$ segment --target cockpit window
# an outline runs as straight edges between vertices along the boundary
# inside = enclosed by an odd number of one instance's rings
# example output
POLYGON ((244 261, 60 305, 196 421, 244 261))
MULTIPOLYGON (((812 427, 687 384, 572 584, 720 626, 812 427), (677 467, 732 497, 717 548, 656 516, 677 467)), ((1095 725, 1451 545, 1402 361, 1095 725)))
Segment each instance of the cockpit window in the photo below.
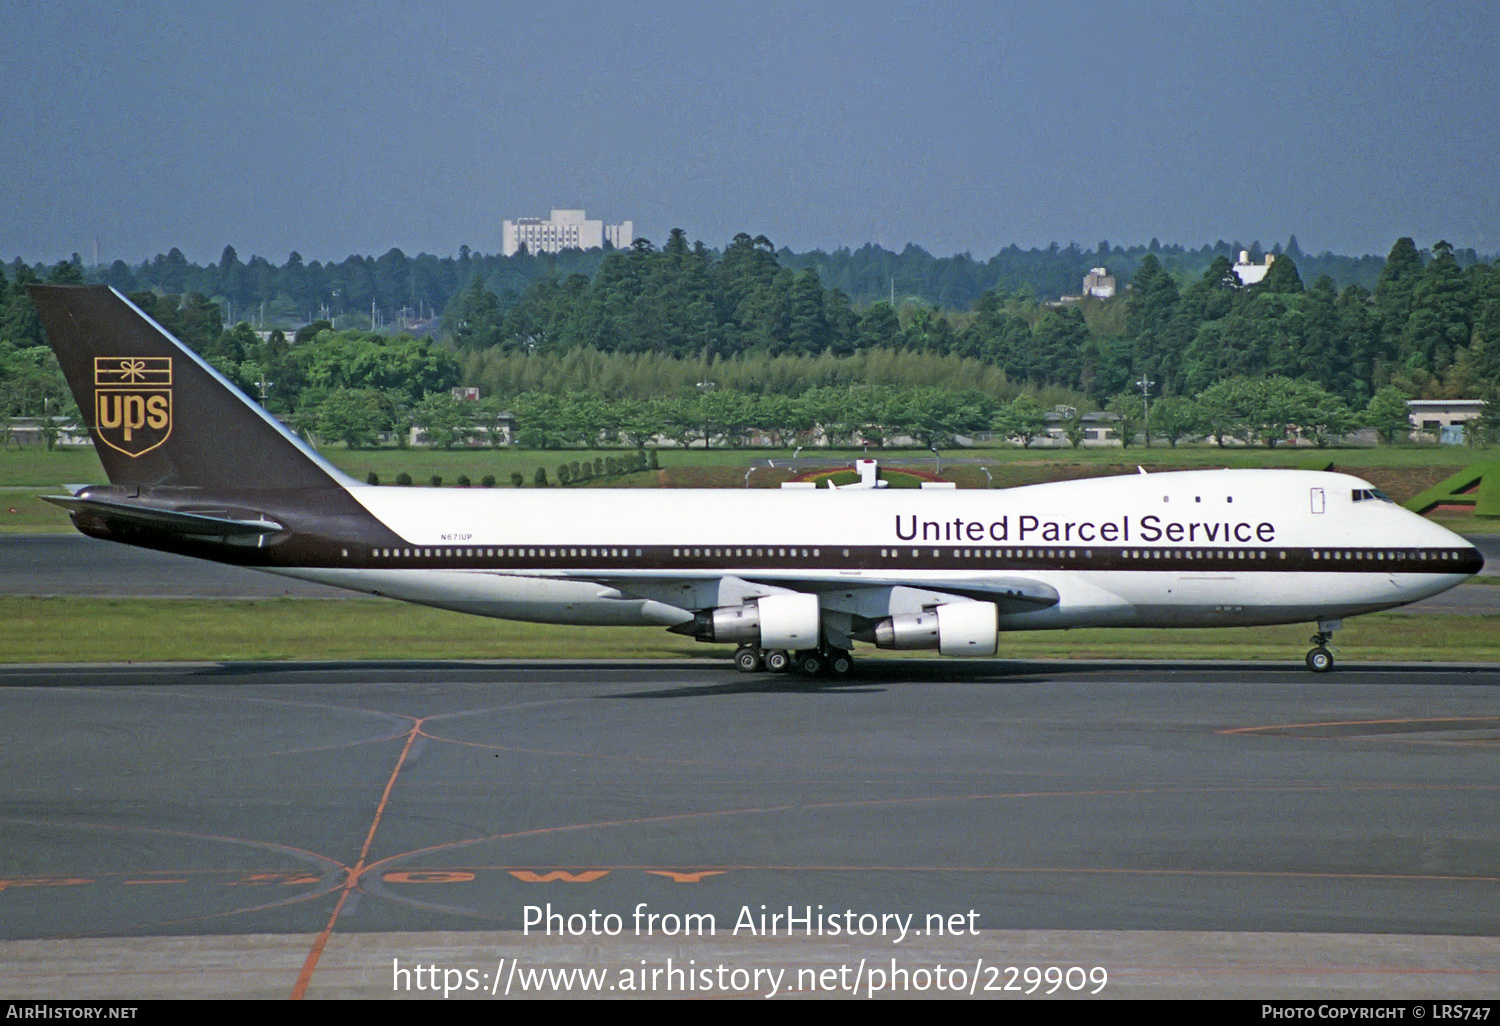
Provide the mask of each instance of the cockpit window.
POLYGON ((1395 503, 1392 499, 1378 489, 1372 488, 1366 489, 1355 489, 1352 493, 1352 499, 1355 503, 1370 500, 1377 500, 1389 503, 1395 503))

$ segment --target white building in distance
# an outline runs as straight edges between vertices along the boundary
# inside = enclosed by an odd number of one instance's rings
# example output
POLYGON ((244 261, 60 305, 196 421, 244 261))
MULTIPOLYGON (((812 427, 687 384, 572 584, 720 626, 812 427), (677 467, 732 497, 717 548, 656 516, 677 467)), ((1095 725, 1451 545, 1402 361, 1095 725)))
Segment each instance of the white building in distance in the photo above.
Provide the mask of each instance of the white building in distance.
POLYGON ((1083 281, 1082 295, 1086 298, 1108 299, 1116 294, 1116 279, 1103 267, 1095 267, 1086 275, 1083 281))
POLYGON ((1413 430, 1409 436, 1412 441, 1438 442, 1444 444, 1463 444, 1469 424, 1483 416, 1485 401, 1478 399, 1442 399, 1430 400, 1414 399, 1406 401, 1413 430))
POLYGON ((1273 254, 1266 255, 1264 264, 1257 264, 1250 262, 1248 250, 1240 250, 1238 261, 1234 264, 1232 269, 1244 287, 1260 283, 1268 272, 1275 259, 1273 254))
POLYGON ((606 240, 616 248, 628 248, 633 242, 633 221, 625 221, 617 225, 606 225, 600 220, 587 220, 584 210, 553 209, 549 219, 529 218, 503 221, 502 255, 513 256, 524 245, 529 253, 556 253, 566 249, 601 249, 606 240))

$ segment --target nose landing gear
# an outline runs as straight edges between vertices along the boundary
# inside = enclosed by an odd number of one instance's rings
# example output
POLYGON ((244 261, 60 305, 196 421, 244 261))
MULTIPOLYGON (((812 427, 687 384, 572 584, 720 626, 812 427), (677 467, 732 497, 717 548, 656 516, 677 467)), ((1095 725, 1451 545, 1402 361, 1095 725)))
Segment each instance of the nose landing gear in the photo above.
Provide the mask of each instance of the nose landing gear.
POLYGON ((1307 653, 1306 660, 1307 667, 1314 672, 1330 672, 1334 666, 1334 659, 1330 651, 1321 644, 1320 635, 1315 635, 1310 639, 1318 646, 1307 653))
POLYGON ((1315 673, 1323 673, 1331 671, 1334 667, 1334 657, 1326 646, 1331 642, 1333 633, 1342 626, 1341 620, 1331 620, 1327 621, 1319 621, 1319 631, 1309 638, 1315 647, 1307 653, 1305 660, 1308 668, 1315 673))

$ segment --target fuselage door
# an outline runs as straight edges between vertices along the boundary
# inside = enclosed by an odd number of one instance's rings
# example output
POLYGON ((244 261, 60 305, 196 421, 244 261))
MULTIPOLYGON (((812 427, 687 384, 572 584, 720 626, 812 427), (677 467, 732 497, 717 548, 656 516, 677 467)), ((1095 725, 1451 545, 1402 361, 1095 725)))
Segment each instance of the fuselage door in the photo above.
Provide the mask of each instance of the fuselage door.
POLYGON ((1325 511, 1325 496, 1324 489, 1320 488, 1313 488, 1310 490, 1311 512, 1314 514, 1323 514, 1325 511))

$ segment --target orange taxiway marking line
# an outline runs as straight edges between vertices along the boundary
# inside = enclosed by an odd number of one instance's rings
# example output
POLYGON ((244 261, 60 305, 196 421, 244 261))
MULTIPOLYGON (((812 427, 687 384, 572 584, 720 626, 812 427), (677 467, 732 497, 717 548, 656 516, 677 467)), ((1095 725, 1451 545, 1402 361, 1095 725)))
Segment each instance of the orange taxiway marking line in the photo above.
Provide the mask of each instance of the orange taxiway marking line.
POLYGON ((1494 722, 1500 722, 1500 717, 1491 716, 1473 716, 1360 720, 1328 721, 1267 725, 1225 729, 1216 732, 1220 734, 1235 734, 1282 730, 1354 726, 1386 726, 1404 724, 1420 724, 1494 722))
POLYGON ((378 828, 391 796, 395 782, 421 730, 422 719, 416 719, 407 735, 402 751, 387 781, 355 865, 350 868, 329 921, 318 936, 300 973, 291 996, 294 1001, 302 999, 348 896, 357 885, 378 828))

